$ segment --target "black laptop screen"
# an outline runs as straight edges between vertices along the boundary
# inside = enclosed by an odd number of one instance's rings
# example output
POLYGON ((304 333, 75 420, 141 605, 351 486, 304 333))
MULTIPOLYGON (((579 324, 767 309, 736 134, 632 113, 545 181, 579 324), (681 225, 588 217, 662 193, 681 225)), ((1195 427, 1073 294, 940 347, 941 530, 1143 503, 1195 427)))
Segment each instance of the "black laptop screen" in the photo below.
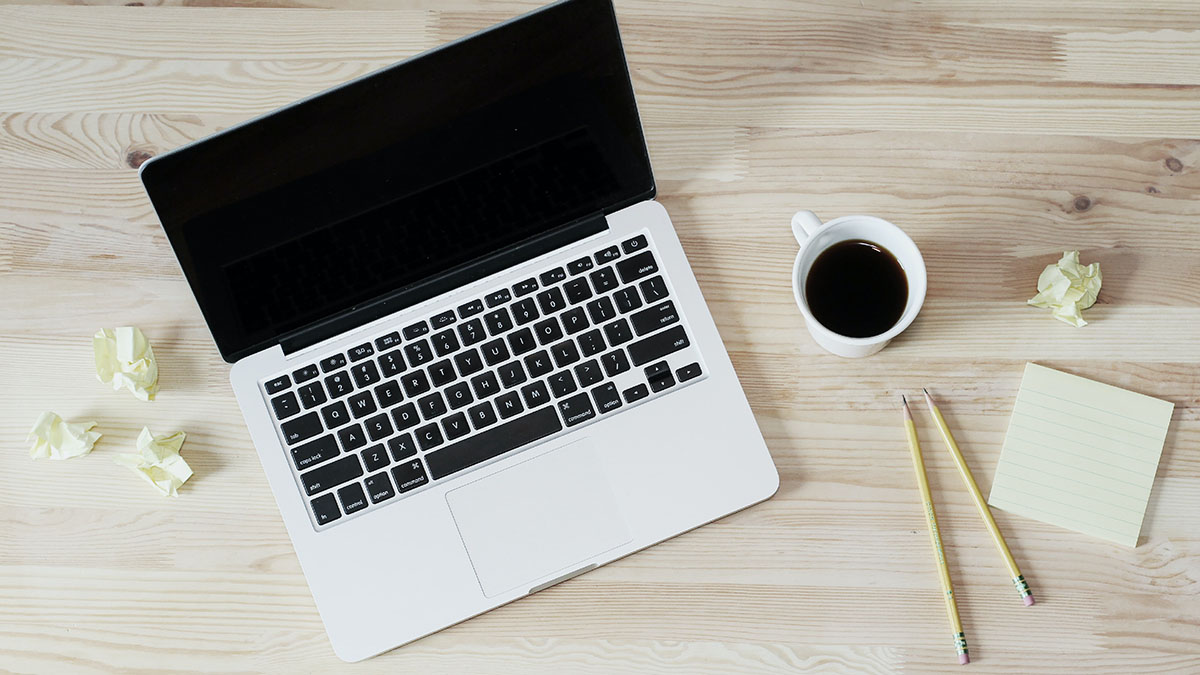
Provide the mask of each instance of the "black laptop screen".
POLYGON ((153 160, 144 166, 141 177, 224 358, 231 361, 271 345, 288 333, 351 311, 452 271, 463 272, 482 259, 598 212, 608 213, 653 195, 653 181, 613 12, 609 0, 567 0, 364 77, 153 160))

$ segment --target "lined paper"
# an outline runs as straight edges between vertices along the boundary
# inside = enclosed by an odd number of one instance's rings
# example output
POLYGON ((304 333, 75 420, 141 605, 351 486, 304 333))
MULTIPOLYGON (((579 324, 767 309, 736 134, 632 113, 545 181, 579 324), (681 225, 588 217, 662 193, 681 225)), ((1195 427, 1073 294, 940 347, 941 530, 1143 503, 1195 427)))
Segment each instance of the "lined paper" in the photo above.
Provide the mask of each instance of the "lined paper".
POLYGON ((1174 406, 1172 403, 1033 364, 1027 363, 988 501, 993 507, 1128 546, 1135 547, 1174 406))

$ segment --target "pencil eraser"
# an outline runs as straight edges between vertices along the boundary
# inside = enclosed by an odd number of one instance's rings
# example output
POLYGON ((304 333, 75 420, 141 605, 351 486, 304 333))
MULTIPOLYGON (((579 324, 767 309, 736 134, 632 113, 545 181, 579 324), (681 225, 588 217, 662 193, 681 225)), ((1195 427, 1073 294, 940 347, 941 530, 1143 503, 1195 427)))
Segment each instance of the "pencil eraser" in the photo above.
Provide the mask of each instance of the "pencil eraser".
POLYGON ((1024 602, 1025 606, 1030 606, 1036 603, 1035 602, 1034 598, 1031 594, 1024 597, 1024 602))
POLYGON ((963 654, 959 655, 959 665, 965 665, 970 662, 969 655, 967 654, 963 654))

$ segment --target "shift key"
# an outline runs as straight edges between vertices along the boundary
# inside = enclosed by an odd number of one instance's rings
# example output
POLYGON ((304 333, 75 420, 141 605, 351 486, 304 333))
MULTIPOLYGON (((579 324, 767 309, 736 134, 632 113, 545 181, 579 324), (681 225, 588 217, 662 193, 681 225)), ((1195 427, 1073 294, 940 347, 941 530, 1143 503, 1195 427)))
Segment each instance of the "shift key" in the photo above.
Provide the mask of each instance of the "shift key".
POLYGON ((350 454, 343 458, 312 470, 301 475, 301 479, 309 496, 337 486, 360 476, 364 473, 363 469, 356 455, 350 454))
POLYGON ((634 365, 639 366, 661 358, 669 354, 689 346, 690 342, 682 325, 671 328, 629 345, 627 349, 634 365))

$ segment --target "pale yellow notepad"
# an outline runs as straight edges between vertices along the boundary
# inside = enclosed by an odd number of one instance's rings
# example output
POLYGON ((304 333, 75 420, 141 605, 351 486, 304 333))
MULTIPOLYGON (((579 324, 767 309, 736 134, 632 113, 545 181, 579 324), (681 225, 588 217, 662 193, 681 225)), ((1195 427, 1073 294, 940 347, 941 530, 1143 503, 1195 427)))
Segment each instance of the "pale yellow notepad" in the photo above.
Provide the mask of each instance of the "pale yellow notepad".
POLYGON ((1172 403, 1029 363, 1025 370, 988 501, 993 507, 1132 547, 1136 545, 1172 413, 1172 403))

